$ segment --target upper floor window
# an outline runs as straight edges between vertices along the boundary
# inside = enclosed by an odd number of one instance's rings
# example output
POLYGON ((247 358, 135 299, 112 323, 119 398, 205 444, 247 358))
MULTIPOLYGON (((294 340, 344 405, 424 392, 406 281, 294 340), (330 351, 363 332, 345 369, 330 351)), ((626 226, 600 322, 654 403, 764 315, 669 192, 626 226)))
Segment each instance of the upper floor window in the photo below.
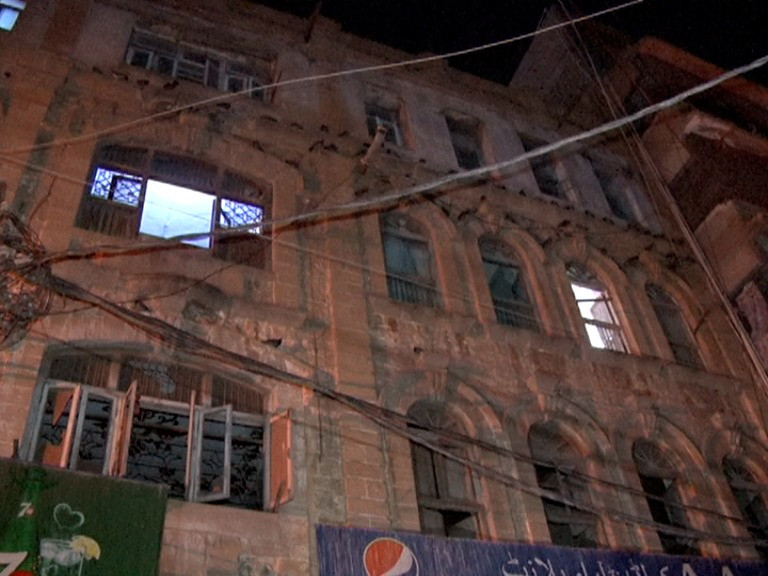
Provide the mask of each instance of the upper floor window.
POLYGON ((584 476, 577 469, 585 460, 575 447, 557 428, 552 422, 535 424, 529 431, 528 441, 532 456, 536 461, 534 467, 538 486, 553 495, 541 496, 551 541, 554 545, 588 548, 595 548, 598 544, 598 518, 590 509, 589 487, 584 476))
POLYGON ((395 212, 381 215, 380 222, 389 297, 397 301, 424 305, 434 307, 438 305, 432 258, 428 241, 417 224, 402 214, 395 212))
POLYGON ((622 330, 618 320, 609 294, 595 275, 591 271, 577 263, 572 263, 567 266, 567 271, 575 298, 592 347, 624 352, 628 351, 622 330))
MULTIPOLYGON (((429 534, 452 537, 474 538, 478 535, 477 514, 481 509, 474 496, 470 471, 466 465, 458 461, 411 440, 411 450, 422 531, 429 534)), ((409 411, 409 418, 414 422, 409 426, 413 432, 431 440, 447 451, 460 457, 466 457, 460 443, 450 439, 450 432, 460 432, 455 421, 441 408, 426 404, 418 404, 409 411)))
POLYGON ((482 150, 480 127, 476 121, 455 118, 451 116, 445 116, 446 123, 448 128, 453 148, 457 162, 460 168, 467 170, 471 170, 479 167, 484 164, 484 156, 482 150))
POLYGON ((270 196, 266 186, 257 184, 234 173, 197 160, 148 149, 109 145, 101 148, 96 157, 91 179, 92 183, 84 195, 77 221, 77 226, 107 234, 131 238, 144 234, 163 238, 199 234, 197 238, 184 239, 185 243, 212 250, 218 257, 258 267, 265 266, 270 241, 261 236, 260 224, 268 214, 270 196), (232 235, 223 234, 231 228, 241 229, 232 235), (219 231, 222 235, 212 237, 211 233, 219 231))
POLYGON ((688 534, 690 530, 686 511, 682 501, 678 486, 677 473, 669 458, 656 443, 642 439, 635 442, 632 449, 633 457, 638 474, 653 521, 658 525, 657 532, 663 551, 669 554, 690 555, 700 555, 696 539, 688 534))
POLYGON ((236 506, 260 509, 271 507, 290 498, 292 487, 289 447, 290 439, 290 419, 286 414, 269 419, 265 416, 262 396, 250 386, 215 373, 139 355, 100 352, 92 355, 84 353, 61 353, 52 357, 43 371, 29 425, 27 459, 37 463, 167 485, 171 496, 196 501, 218 501, 236 506))
MULTIPOLYGON (((561 199, 568 199, 566 181, 559 172, 559 165, 555 157, 551 154, 546 154, 529 160, 529 163, 534 174, 536 181, 541 192, 546 195, 561 199)), ((526 153, 534 151, 546 145, 545 142, 526 136, 521 136, 521 141, 526 153)))
POLYGON ((193 82, 223 91, 236 92, 251 90, 250 94, 253 99, 264 101, 268 99, 262 86, 269 84, 268 76, 254 67, 217 54, 212 54, 202 48, 178 44, 171 41, 143 31, 134 31, 131 36, 126 58, 127 64, 155 71, 182 80, 193 82))
POLYGON ((21 0, 0 0, 0 29, 8 31, 12 30, 15 25, 20 14, 26 8, 26 2, 21 0))
POLYGON ((763 561, 768 563, 768 506, 766 506, 766 487, 757 483, 756 479, 747 465, 740 459, 733 457, 726 457, 723 461, 723 469, 730 488, 736 500, 746 528, 754 540, 756 550, 763 561))
POLYGON ((646 284, 646 293, 654 309, 657 318, 668 341, 677 362, 684 365, 696 368, 702 368, 702 363, 699 353, 687 324, 680 309, 672 298, 657 285, 653 284, 646 284))
POLYGON ((482 238, 479 242, 483 264, 491 294, 497 322, 501 324, 534 330, 538 330, 538 321, 522 275, 522 269, 515 259, 511 250, 504 244, 494 239, 488 238, 482 238))
POLYGON ((368 102, 365 106, 367 131, 371 137, 375 136, 377 130, 381 127, 386 130, 385 137, 385 141, 401 147, 404 143, 399 107, 391 106, 385 106, 375 102, 368 102))
POLYGON ((641 191, 635 184, 629 171, 625 168, 611 164, 605 161, 592 160, 591 163, 605 198, 614 216, 626 221, 642 224, 642 213, 639 202, 641 191))

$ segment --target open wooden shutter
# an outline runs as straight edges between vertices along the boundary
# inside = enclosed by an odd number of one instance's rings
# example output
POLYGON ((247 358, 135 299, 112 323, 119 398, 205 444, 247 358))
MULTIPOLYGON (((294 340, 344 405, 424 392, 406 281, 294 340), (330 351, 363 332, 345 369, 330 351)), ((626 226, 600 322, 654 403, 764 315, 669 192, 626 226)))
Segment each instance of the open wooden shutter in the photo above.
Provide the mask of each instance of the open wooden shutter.
POLYGON ((115 437, 114 454, 110 468, 110 475, 117 476, 124 476, 127 470, 127 464, 133 420, 137 396, 137 381, 134 380, 129 387, 122 401, 115 437))
MULTIPOLYGON (((62 387, 52 383, 47 385, 44 394, 56 394, 53 404, 53 424, 56 424, 66 413, 68 420, 64 436, 59 444, 46 444, 43 450, 41 459, 43 464, 65 468, 68 467, 74 438, 77 426, 78 414, 82 392, 82 387, 78 385, 72 388, 62 387)), ((36 433, 40 434, 39 428, 36 433)), ((41 441, 38 437, 36 441, 41 441)))
POLYGON ((185 499, 191 500, 193 482, 192 477, 193 473, 192 466, 194 450, 193 449, 195 422, 195 412, 196 390, 192 390, 190 396, 188 418, 188 425, 187 446, 185 480, 185 499))
POLYGON ((195 408, 194 430, 189 499, 193 501, 204 502, 228 499, 230 495, 232 420, 232 405, 213 408, 195 408))
POLYGON ((276 511, 279 506, 291 500, 293 496, 292 446, 292 424, 290 410, 283 413, 274 415, 270 420, 269 441, 269 456, 270 460, 269 473, 269 507, 270 511, 276 511))

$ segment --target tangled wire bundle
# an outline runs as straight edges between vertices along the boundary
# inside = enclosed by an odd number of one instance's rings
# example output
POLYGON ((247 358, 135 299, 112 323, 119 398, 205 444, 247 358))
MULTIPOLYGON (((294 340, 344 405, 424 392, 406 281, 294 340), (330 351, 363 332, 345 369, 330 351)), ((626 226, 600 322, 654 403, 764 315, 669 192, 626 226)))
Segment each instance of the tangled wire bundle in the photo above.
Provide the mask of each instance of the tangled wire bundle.
POLYGON ((6 210, 0 210, 0 349, 11 347, 25 336, 34 320, 48 311, 51 299, 51 292, 46 286, 46 280, 50 273, 50 267, 39 263, 40 257, 45 253, 44 247, 30 228, 14 214, 6 210))

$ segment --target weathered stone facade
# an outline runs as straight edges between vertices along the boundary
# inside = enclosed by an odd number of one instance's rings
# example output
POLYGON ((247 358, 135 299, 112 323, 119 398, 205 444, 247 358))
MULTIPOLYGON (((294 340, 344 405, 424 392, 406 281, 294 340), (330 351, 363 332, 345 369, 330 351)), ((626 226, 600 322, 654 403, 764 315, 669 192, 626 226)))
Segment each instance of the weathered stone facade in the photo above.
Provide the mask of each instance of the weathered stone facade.
MULTIPOLYGON (((173 375, 180 365, 200 376, 196 401, 215 407, 224 385, 259 391, 264 419, 290 411, 292 492, 268 494, 280 504, 260 510, 169 500, 160 565, 161 575, 235 575, 244 562, 256 573, 270 565, 276 574, 317 574, 313 526, 321 523, 419 532, 431 512, 449 523, 439 494, 426 497, 415 476, 413 455, 426 423, 415 420, 419 414, 442 414, 462 439, 444 440, 439 422, 421 449, 463 453, 464 495, 451 503, 480 539, 564 543, 552 534, 558 524, 579 544, 572 524, 555 518, 556 512, 588 511, 591 537, 599 547, 662 552, 663 522, 651 514, 637 466, 642 439, 656 447, 685 511, 685 527, 699 554, 758 558, 723 469, 725 458, 738 458, 762 487, 768 482, 765 391, 758 388, 724 312, 664 211, 654 211, 654 195, 629 149, 614 139, 553 151, 536 167, 525 163, 396 200, 390 194, 461 172, 446 116, 478 132, 463 134, 484 166, 523 155, 525 138, 551 143, 574 130, 508 89, 436 64, 342 73, 403 60, 408 56, 341 32, 322 17, 305 44, 303 21, 245 2, 84 0, 30 2, 0 46, 0 177, 6 189, 6 207, 22 218, 52 255, 52 272, 118 306, 55 295, 51 309, 33 323, 27 336, 0 355, 0 456, 11 456, 18 439, 21 458, 37 458, 34 421, 58 358, 71 354, 112 362, 101 384, 86 374, 76 383, 128 393, 116 371, 152 364, 173 375), (220 235, 208 249, 159 240, 142 227, 119 233, 93 216, 96 170, 105 166, 142 189, 125 221, 151 212, 146 185, 159 176, 160 157, 180 168, 164 181, 192 187, 192 168, 224 187, 229 177, 258 192, 265 234, 272 238, 256 266, 237 263, 220 235), (576 262, 592 273, 611 316, 586 319, 575 299, 568 271, 576 262), (658 286, 673 303, 694 361, 681 362, 677 348, 645 287, 658 286), (493 267, 513 275, 507 304, 525 305, 526 328, 503 325, 504 295, 493 297, 486 271, 493 267), (391 113, 400 141, 373 144, 367 125, 373 105, 391 113), (559 493, 563 486, 543 486, 543 470, 579 479, 580 495, 559 493), (226 92, 240 82, 269 85, 262 99, 226 92), (165 65, 130 63, 130 45, 150 59, 173 46, 165 65), (539 167, 557 176, 561 197, 545 192, 539 167), (132 43, 135 29, 147 33, 160 49, 132 43), (479 250, 486 239, 501 248, 493 257, 479 250), (552 454, 531 454, 548 437, 552 454), (107 150, 121 161, 102 164, 107 150), (383 222, 393 210, 391 232, 383 222)), ((216 207, 210 228, 222 232, 225 188, 204 189, 216 207)), ((179 403, 189 392, 162 391, 179 403)), ((111 204, 98 217, 118 219, 111 204)))

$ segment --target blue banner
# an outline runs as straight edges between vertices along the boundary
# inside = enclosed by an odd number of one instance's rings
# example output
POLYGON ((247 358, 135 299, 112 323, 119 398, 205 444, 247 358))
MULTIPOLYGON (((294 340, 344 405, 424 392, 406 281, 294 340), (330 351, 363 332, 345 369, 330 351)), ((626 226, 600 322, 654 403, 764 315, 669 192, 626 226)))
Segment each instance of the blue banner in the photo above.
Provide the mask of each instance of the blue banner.
POLYGON ((503 542, 492 542, 431 537, 419 534, 378 531, 320 525, 316 529, 320 570, 320 576, 764 576, 768 575, 768 565, 756 562, 709 558, 653 555, 611 550, 593 550, 503 542))

